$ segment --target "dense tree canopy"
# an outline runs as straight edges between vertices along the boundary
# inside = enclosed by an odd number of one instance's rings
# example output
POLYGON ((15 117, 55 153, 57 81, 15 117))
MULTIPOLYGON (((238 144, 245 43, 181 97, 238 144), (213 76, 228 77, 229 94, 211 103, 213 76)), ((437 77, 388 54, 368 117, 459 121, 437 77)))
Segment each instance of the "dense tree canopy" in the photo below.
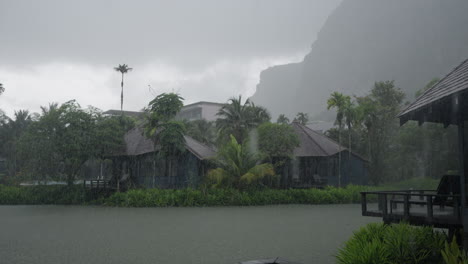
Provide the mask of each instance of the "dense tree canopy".
POLYGON ((18 144, 19 155, 25 164, 21 169, 21 175, 27 178, 45 181, 53 179, 65 180, 69 184, 73 184, 80 172, 84 163, 89 159, 100 158, 123 150, 123 136, 127 128, 121 126, 123 120, 113 117, 104 117, 94 109, 81 109, 80 105, 74 101, 70 101, 59 106, 55 104, 48 108, 43 108, 43 113, 36 122, 32 122, 21 137, 18 144))
POLYGON ((264 123, 258 127, 258 147, 260 152, 271 161, 275 158, 291 158, 295 147, 299 146, 299 140, 297 136, 291 126, 283 124, 264 123))

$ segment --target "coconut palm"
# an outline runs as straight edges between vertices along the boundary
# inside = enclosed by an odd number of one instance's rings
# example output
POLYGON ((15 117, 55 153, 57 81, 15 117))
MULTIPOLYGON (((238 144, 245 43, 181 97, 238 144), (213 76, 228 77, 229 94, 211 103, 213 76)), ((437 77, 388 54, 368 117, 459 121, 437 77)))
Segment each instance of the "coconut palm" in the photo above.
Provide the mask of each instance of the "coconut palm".
POLYGON ((284 115, 285 114, 280 114, 277 119, 277 122, 275 123, 282 124, 289 124, 290 121, 289 118, 284 115))
POLYGON ((257 126, 266 122, 269 122, 271 118, 271 116, 267 109, 264 107, 255 105, 252 101, 249 108, 248 108, 250 113, 249 116, 254 124, 257 126))
POLYGON ((347 97, 346 98, 346 104, 345 104, 343 113, 344 117, 344 121, 348 129, 348 142, 349 154, 349 158, 351 157, 352 145, 352 127, 356 120, 356 111, 354 103, 351 101, 349 96, 347 97))
POLYGON ((269 177, 273 178, 275 174, 272 164, 267 163, 259 164, 260 158, 248 150, 247 144, 239 144, 232 134, 227 144, 219 150, 216 161, 218 164, 218 168, 208 171, 206 178, 207 183, 217 187, 226 186, 236 186, 247 185, 255 183, 260 183, 265 178, 269 177))
POLYGON ((219 110, 217 114, 218 118, 216 121, 216 125, 218 130, 221 135, 233 135, 238 142, 243 142, 246 138, 248 130, 256 126, 251 117, 250 108, 251 104, 248 99, 242 104, 242 97, 240 96, 237 98, 233 98, 229 99, 228 104, 226 104, 219 110))
POLYGON ((200 119, 202 120, 184 121, 184 122, 187 129, 187 135, 188 135, 200 142, 204 143, 208 145, 214 145, 215 139, 215 128, 213 122, 210 122, 205 119, 200 119))
POLYGON ((114 67, 114 70, 121 73, 122 78, 121 81, 121 110, 123 116, 123 94, 124 78, 124 74, 125 74, 131 71, 133 68, 128 67, 128 65, 126 64, 119 64, 118 67, 114 67))
POLYGON ((339 152, 338 185, 341 186, 341 136, 343 125, 344 114, 346 105, 349 100, 349 96, 346 96, 341 93, 337 92, 333 92, 327 102, 327 109, 329 109, 336 108, 337 112, 335 124, 339 125, 338 126, 339 149, 339 152))

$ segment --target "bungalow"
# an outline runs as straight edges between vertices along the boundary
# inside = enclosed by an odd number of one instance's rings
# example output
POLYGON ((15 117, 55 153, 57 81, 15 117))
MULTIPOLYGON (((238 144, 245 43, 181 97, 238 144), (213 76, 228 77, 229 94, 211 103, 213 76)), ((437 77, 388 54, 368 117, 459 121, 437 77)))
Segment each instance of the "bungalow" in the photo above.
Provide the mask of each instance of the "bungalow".
POLYGON ((143 131, 140 127, 136 127, 128 132, 125 136, 125 154, 119 156, 121 176, 121 181, 129 179, 132 184, 143 187, 152 188, 156 187, 161 188, 180 188, 197 185, 202 179, 209 167, 208 159, 213 157, 217 154, 213 149, 203 144, 188 136, 184 136, 185 140, 185 152, 175 159, 158 159, 154 157, 157 151, 152 141, 143 135, 143 131))
POLYGON ((291 126, 299 139, 299 146, 294 149, 293 153, 294 159, 286 166, 282 168, 281 184, 286 187, 309 187, 319 185, 323 185, 344 186, 350 184, 366 185, 368 182, 368 171, 367 167, 368 161, 354 152, 351 152, 346 148, 321 133, 314 130, 297 122, 293 122, 291 126), (341 166, 339 166, 339 153, 341 153, 341 166))

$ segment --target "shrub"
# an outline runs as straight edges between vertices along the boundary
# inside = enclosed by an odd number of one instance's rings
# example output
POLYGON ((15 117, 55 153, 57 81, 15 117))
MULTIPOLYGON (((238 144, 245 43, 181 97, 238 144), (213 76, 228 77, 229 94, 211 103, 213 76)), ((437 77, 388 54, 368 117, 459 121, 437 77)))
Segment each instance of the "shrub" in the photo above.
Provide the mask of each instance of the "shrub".
POLYGON ((409 264, 424 264, 441 263, 442 259, 441 252, 446 238, 444 234, 436 231, 429 227, 415 227, 404 223, 398 224, 388 225, 372 223, 362 228, 354 234, 352 238, 345 243, 344 247, 340 249, 336 258, 338 264, 356 264, 377 263, 398 264, 402 263, 409 264))

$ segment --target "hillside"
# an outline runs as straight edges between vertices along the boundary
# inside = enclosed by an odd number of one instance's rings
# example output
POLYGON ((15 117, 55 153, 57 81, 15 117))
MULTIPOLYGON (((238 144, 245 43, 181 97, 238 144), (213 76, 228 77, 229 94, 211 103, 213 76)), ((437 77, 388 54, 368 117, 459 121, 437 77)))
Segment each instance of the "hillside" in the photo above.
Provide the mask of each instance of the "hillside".
POLYGON ((313 44, 310 53, 299 63, 275 66, 263 71, 256 92, 252 97, 254 103, 268 107, 274 116, 283 113, 292 116, 299 111, 307 112, 313 116, 325 110, 326 100, 331 92, 338 91, 349 94, 362 95, 367 92, 375 81, 386 80, 395 80, 397 86, 403 89, 408 95, 407 100, 413 100, 413 94, 433 78, 442 76, 463 60, 468 58, 468 0, 344 0, 336 10, 330 15, 313 44))

